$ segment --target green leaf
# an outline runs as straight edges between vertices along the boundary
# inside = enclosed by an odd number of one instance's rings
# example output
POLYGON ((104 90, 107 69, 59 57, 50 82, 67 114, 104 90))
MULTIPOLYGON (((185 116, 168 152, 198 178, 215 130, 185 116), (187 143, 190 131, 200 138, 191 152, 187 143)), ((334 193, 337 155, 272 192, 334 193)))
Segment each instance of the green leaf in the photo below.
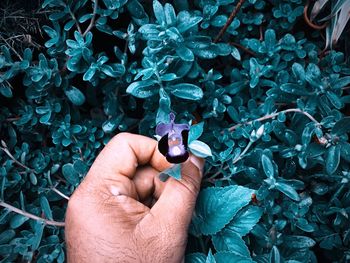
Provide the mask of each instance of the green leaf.
POLYGON ((8 98, 12 98, 13 96, 12 90, 11 90, 10 86, 7 85, 3 83, 0 83, 0 94, 1 94, 6 97, 8 98))
POLYGON ((215 258, 217 263, 253 263, 253 260, 249 258, 244 257, 235 253, 226 251, 221 251, 223 252, 219 252, 214 255, 215 258))
POLYGON ((288 93, 295 95, 302 96, 308 96, 313 94, 313 93, 308 91, 303 87, 299 85, 291 83, 285 83, 280 86, 280 89, 285 92, 288 93))
POLYGON ((78 185, 79 181, 79 175, 75 170, 73 164, 69 163, 62 165, 62 173, 65 179, 71 184, 75 186, 78 185))
POLYGON ((181 178, 181 164, 176 164, 171 167, 161 172, 159 176, 161 181, 166 181, 166 180, 169 176, 175 178, 176 180, 180 180, 181 178))
POLYGON ((261 158, 263 169, 263 170, 268 178, 274 178, 274 170, 272 162, 268 156, 264 154, 262 154, 261 158))
POLYGON ((269 262, 272 263, 280 263, 281 261, 280 254, 278 248, 275 246, 273 246, 270 252, 269 258, 269 262))
POLYGON ((291 235, 288 235, 284 236, 284 243, 286 246, 286 247, 299 249, 307 247, 308 248, 313 247, 316 243, 314 240, 308 237, 304 236, 291 235))
POLYGON ((203 142, 198 140, 194 140, 188 146, 191 152, 192 153, 197 156, 201 158, 204 158, 212 156, 212 154, 211 150, 209 146, 203 142))
POLYGON ((152 79, 148 79, 148 80, 134 82, 128 86, 126 92, 131 94, 136 97, 141 98, 148 98, 157 94, 158 90, 156 87, 157 81, 152 79))
POLYGON ((198 100, 202 98, 203 96, 203 92, 200 87, 197 86, 193 84, 187 83, 181 83, 179 84, 173 85, 171 88, 171 93, 176 96, 180 98, 191 100, 198 100))
POLYGON ((194 55, 192 51, 188 48, 184 46, 180 46, 176 49, 176 53, 182 60, 187 61, 193 61, 194 59, 194 55))
POLYGON ((201 253, 193 253, 186 255, 185 260, 186 263, 206 263, 206 258, 205 254, 201 253))
POLYGON ((236 47, 232 46, 231 49, 232 49, 231 54, 235 59, 239 61, 241 60, 241 56, 238 49, 236 47))
POLYGON ((216 263, 216 261, 211 251, 211 249, 210 249, 207 257, 205 263, 216 263))
POLYGON ((216 234, 212 236, 212 241, 217 252, 218 251, 228 251, 233 252, 238 255, 249 258, 250 257, 250 253, 248 249, 248 248, 243 240, 238 234, 231 230, 225 228, 225 229, 216 234))
POLYGON ((169 123, 170 119, 169 120, 169 115, 171 111, 171 101, 169 96, 166 91, 162 88, 160 88, 159 91, 159 105, 156 118, 156 122, 157 124, 162 123, 169 123))
POLYGON ((326 163, 326 170, 328 174, 333 174, 337 169, 339 165, 340 161, 340 146, 338 145, 334 145, 330 147, 327 152, 326 163))
POLYGON ((293 187, 287 184, 280 181, 277 181, 275 184, 275 188, 290 198, 296 201, 300 201, 300 198, 298 194, 293 187))
POLYGON ((225 229, 230 230, 236 233, 241 236, 244 236, 249 233, 252 228, 253 228, 260 219, 262 215, 263 211, 260 207, 256 206, 249 206, 244 208, 240 211, 237 214, 232 220, 225 228, 225 229))
POLYGON ((154 14, 156 18, 158 23, 161 25, 165 24, 165 15, 163 7, 159 1, 155 0, 153 2, 153 8, 154 14))
POLYGON ((85 97, 83 93, 80 90, 73 86, 69 87, 71 88, 68 88, 64 91, 67 97, 74 105, 78 106, 82 105, 85 101, 85 97))
POLYGON ((349 116, 341 118, 339 121, 338 120, 335 124, 332 129, 332 134, 340 136, 338 135, 341 135, 350 132, 350 116, 349 116))
POLYGON ((164 6, 165 19, 168 26, 171 26, 176 24, 176 16, 175 11, 172 5, 168 3, 167 2, 164 6))
POLYGON ((0 233, 0 244, 5 244, 9 242, 15 237, 16 233, 15 231, 11 229, 7 229, 7 230, 2 231, 2 233, 0 233))
POLYGON ((19 227, 26 222, 29 218, 19 214, 15 214, 11 219, 10 222, 10 227, 13 229, 15 229, 19 227))
POLYGON ((204 122, 200 122, 200 123, 193 125, 190 128, 188 139, 188 140, 189 145, 192 141, 196 140, 201 136, 203 132, 204 122))
POLYGON ((194 217, 192 218, 191 231, 196 235, 205 234, 203 235, 215 234, 225 227, 237 213, 241 209, 250 202, 253 190, 241 186, 234 185, 221 188, 215 187, 206 188, 200 192, 196 205, 194 217))
POLYGON ((53 218, 51 208, 49 203, 46 197, 45 196, 41 196, 40 199, 40 204, 41 208, 43 211, 47 219, 48 218, 49 220, 53 220, 53 218))

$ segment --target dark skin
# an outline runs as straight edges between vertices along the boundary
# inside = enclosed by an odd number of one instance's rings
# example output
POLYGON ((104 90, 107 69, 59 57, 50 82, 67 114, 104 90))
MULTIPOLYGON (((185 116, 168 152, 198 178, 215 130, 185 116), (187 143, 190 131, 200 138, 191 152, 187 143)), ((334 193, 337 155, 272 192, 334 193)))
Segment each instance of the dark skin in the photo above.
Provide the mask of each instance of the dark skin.
POLYGON ((98 156, 84 180, 76 190, 69 201, 66 216, 66 238, 68 262, 165 262, 183 262, 185 249, 187 241, 187 232, 200 186, 204 160, 191 155, 188 161, 182 164, 182 179, 178 181, 170 177, 165 184, 159 180, 158 173, 171 166, 157 148, 157 142, 147 137, 125 133, 121 133, 114 137, 106 146, 98 156))

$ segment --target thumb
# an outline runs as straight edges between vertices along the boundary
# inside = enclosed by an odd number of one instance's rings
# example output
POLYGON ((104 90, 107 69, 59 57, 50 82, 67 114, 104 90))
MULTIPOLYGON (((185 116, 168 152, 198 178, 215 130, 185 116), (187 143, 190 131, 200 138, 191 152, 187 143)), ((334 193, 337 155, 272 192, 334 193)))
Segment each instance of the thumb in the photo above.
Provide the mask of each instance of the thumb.
POLYGON ((161 222, 168 223, 175 227, 185 227, 187 228, 191 220, 192 214, 194 209, 197 196, 200 189, 201 181, 203 173, 204 159, 191 155, 187 161, 181 165, 181 180, 177 180, 173 178, 169 178, 158 200, 152 208, 151 213, 161 222))

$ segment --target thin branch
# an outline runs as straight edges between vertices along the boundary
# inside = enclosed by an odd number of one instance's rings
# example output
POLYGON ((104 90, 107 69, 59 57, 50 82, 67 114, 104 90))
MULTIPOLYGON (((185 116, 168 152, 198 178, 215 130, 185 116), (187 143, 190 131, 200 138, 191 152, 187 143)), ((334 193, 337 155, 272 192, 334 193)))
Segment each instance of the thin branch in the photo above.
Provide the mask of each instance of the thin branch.
POLYGON ((95 20, 98 6, 98 0, 93 0, 95 3, 93 12, 93 16, 91 20, 89 25, 83 34, 83 37, 85 37, 88 32, 93 28, 95 24, 95 20))
POLYGON ((4 37, 0 34, 0 37, 5 43, 14 53, 21 61, 23 60, 22 56, 10 45, 4 37))
POLYGON ((327 28, 328 23, 326 22, 322 25, 317 25, 311 22, 311 20, 309 18, 307 13, 310 2, 309 0, 308 0, 304 8, 303 14, 305 22, 312 28, 316 30, 321 30, 325 28, 326 26, 327 28))
POLYGON ((52 192, 53 191, 60 196, 69 201, 69 197, 67 196, 56 188, 55 187, 51 187, 52 192))
POLYGON ((51 190, 59 195, 65 199, 67 200, 71 199, 66 195, 64 194, 54 187, 52 187, 51 190))
POLYGON ((1 206, 11 211, 24 216, 31 219, 44 222, 47 225, 49 225, 62 227, 66 226, 64 222, 59 222, 51 220, 46 219, 27 212, 17 208, 13 206, 2 201, 0 201, 0 206, 1 206))
POLYGON ((239 44, 235 42, 229 42, 229 44, 235 46, 249 54, 253 56, 256 56, 255 52, 252 51, 242 45, 239 44))
POLYGON ((76 26, 79 33, 82 34, 82 31, 80 26, 74 14, 69 7, 69 11, 70 15, 75 23, 76 26))
POLYGON ((214 41, 214 43, 217 43, 221 38, 226 31, 227 29, 231 24, 236 15, 240 9, 242 4, 243 4, 245 0, 239 0, 239 1, 236 6, 231 13, 223 28, 220 31, 216 37, 214 41))
MULTIPOLYGON (((243 151, 232 161, 232 164, 234 164, 236 163, 243 158, 252 145, 253 145, 254 141, 249 141, 249 142, 243 151)), ((217 172, 210 177, 205 180, 207 181, 211 181, 217 177, 218 175, 222 173, 222 171, 226 171, 229 167, 229 165, 227 165, 223 168, 222 168, 217 172)))
POLYGON ((4 151, 15 163, 25 169, 31 171, 29 172, 37 173, 34 170, 23 164, 16 159, 9 151, 7 147, 0 147, 0 149, 4 151))
POLYGON ((281 113, 287 113, 291 112, 300 113, 306 116, 313 122, 318 126, 322 126, 316 119, 307 112, 304 111, 300 109, 295 108, 293 109, 289 109, 278 112, 272 113, 274 114, 267 115, 257 119, 243 123, 237 124, 229 128, 228 130, 231 132, 240 127, 247 124, 251 124, 255 121, 261 121, 269 119, 274 118, 280 114, 281 113))

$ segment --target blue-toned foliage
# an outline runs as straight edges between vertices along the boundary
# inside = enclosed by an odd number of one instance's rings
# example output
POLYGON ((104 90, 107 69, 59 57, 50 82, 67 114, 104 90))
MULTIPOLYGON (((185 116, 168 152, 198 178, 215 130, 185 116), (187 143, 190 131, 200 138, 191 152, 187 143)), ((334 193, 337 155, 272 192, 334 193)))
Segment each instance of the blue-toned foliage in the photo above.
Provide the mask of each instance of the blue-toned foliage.
MULTIPOLYGON (((17 50, 7 41, 0 40, 0 243, 0 262, 65 262, 65 250, 63 221, 68 197, 72 194, 105 144, 118 132, 127 131, 153 137, 157 123, 169 123, 169 112, 175 112, 177 123, 191 123, 188 145, 190 151, 207 159, 202 186, 190 228, 186 262, 348 262, 350 258, 350 116, 350 71, 348 42, 345 35, 332 50, 324 50, 324 32, 309 28, 303 19, 304 0, 179 0, 167 1, 125 0, 42 0, 41 10, 48 18, 40 20, 43 36, 41 49, 30 47, 17 50), (14 212, 16 208, 43 219, 35 220, 14 212)), ((164 180, 169 175, 180 179, 179 165, 161 174, 164 180)))

